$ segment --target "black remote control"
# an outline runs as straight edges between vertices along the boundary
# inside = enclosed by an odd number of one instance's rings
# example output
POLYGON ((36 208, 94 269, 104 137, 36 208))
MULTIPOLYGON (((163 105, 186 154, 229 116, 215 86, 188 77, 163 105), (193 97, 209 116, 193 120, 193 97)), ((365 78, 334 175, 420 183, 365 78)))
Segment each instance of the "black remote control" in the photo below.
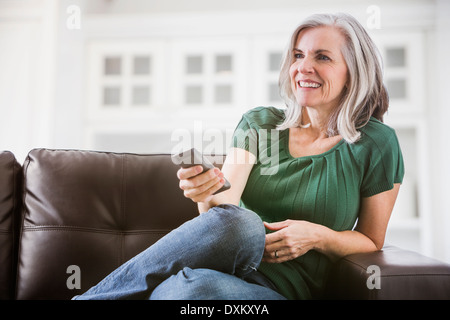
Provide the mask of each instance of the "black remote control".
MULTIPOLYGON (((192 149, 184 151, 176 155, 172 155, 172 159, 173 163, 182 167, 185 168, 191 167, 197 165, 201 165, 203 168, 202 174, 203 173, 215 167, 205 156, 203 156, 197 149, 193 148, 192 149)), ((231 185, 228 180, 225 179, 225 183, 221 188, 213 194, 216 194, 222 192, 229 189, 231 185)))

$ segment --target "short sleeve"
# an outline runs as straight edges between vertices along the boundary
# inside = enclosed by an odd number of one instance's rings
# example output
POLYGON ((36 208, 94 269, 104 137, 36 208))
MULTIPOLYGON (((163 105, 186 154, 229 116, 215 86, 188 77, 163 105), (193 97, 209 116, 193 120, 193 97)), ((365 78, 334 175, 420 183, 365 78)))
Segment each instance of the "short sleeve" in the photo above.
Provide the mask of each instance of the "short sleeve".
POLYGON ((233 134, 232 139, 231 147, 240 148, 250 152, 256 156, 257 156, 258 152, 257 148, 258 142, 257 129, 251 126, 246 114, 245 113, 236 127, 233 134))
POLYGON ((395 183, 402 183, 404 175, 404 164, 401 149, 395 132, 392 130, 389 135, 384 136, 382 140, 372 142, 365 167, 363 180, 361 188, 361 197, 369 197, 382 192, 392 189, 395 183))
POLYGON ((257 157, 261 148, 265 149, 269 140, 279 136, 277 135, 271 136, 274 132, 278 133, 276 128, 284 119, 284 111, 280 109, 272 107, 256 107, 244 113, 233 134, 232 138, 231 147, 244 149, 257 157))

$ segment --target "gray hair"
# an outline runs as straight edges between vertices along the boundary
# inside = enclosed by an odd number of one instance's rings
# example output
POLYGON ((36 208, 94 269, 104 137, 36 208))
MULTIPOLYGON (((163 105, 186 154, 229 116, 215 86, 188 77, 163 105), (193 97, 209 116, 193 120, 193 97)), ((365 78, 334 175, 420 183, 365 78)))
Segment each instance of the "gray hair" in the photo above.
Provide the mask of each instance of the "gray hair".
POLYGON ((348 14, 339 13, 337 14, 315 14, 306 19, 293 33, 289 46, 284 54, 279 80, 280 93, 287 106, 285 121, 276 128, 280 130, 292 127, 302 126, 301 119, 303 107, 298 105, 291 88, 289 69, 294 61, 293 50, 296 44, 299 33, 305 29, 326 26, 336 27, 345 37, 345 44, 341 50, 348 69, 349 79, 339 105, 330 116, 328 124, 328 136, 334 136, 339 134, 349 143, 353 143, 359 140, 360 136, 358 129, 364 126, 372 116, 383 122, 383 116, 388 108, 388 95, 383 83, 382 61, 378 49, 364 28, 355 18, 348 14))

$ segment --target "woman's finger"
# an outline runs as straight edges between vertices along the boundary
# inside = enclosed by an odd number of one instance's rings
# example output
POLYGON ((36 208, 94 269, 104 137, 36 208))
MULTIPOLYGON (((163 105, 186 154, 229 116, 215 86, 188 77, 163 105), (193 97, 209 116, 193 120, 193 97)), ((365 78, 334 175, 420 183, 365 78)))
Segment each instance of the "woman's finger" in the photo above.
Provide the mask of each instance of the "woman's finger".
POLYGON ((217 177, 217 181, 215 178, 213 185, 212 183, 212 186, 209 186, 210 183, 207 184, 209 185, 205 187, 205 191, 199 193, 193 196, 189 196, 193 202, 201 202, 208 201, 212 195, 224 185, 225 181, 222 177, 217 177))
MULTIPOLYGON (((223 175, 219 169, 218 168, 214 168, 207 171, 203 173, 193 176, 189 178, 180 180, 179 187, 183 190, 187 190, 197 188, 217 178, 218 177, 223 177, 223 175)), ((203 192, 204 190, 200 191, 203 192)))
POLYGON ((203 167, 199 165, 198 165, 196 166, 195 166, 187 168, 181 168, 177 171, 177 175, 178 179, 183 180, 191 178, 199 174, 203 171, 203 167))
POLYGON ((269 222, 264 222, 265 227, 270 230, 279 230, 284 228, 290 225, 290 220, 286 220, 284 221, 277 222, 267 223, 269 222))

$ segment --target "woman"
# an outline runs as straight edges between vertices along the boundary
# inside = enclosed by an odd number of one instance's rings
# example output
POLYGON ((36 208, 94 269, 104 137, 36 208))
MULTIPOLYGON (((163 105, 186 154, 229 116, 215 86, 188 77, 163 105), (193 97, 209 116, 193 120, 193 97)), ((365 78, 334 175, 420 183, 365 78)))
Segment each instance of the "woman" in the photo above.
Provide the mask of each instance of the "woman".
POLYGON ((201 166, 178 170, 180 186, 185 196, 197 202, 201 215, 178 228, 151 247, 122 266, 81 298, 105 298, 144 297, 154 299, 303 299, 320 297, 333 260, 352 253, 377 251, 383 247, 386 229, 404 173, 402 157, 395 132, 380 121, 388 106, 387 94, 382 82, 382 72, 376 48, 362 26, 351 16, 344 14, 331 15, 315 15, 309 18, 293 33, 290 46, 286 52, 280 75, 280 89, 287 105, 286 111, 274 108, 255 108, 244 114, 235 132, 233 145, 222 168, 201 172, 201 166), (276 154, 277 170, 262 174, 269 164, 261 155, 276 154), (224 192, 213 195, 224 184, 224 175, 233 186, 224 192), (268 129, 277 139, 266 142, 268 129))

